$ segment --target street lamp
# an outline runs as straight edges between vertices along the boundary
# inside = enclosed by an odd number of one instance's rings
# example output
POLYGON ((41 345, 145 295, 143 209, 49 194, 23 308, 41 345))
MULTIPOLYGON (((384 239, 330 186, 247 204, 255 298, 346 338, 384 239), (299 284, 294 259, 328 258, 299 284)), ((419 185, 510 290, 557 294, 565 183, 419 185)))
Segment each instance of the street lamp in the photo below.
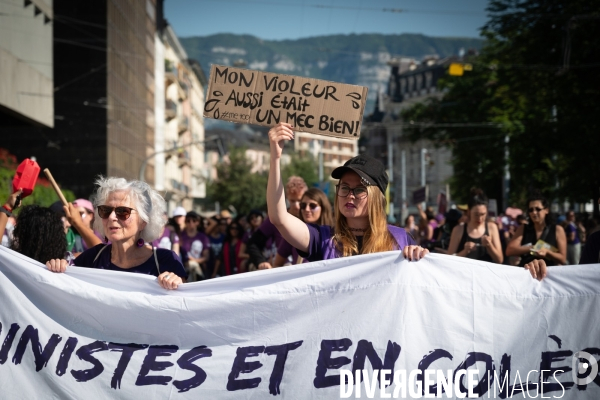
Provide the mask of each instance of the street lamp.
POLYGON ((140 167, 139 174, 139 180, 144 181, 146 167, 149 160, 158 154, 164 153, 168 153, 176 151, 181 150, 189 146, 198 144, 202 144, 213 141, 217 141, 218 150, 221 157, 223 157, 225 154, 220 136, 215 135, 209 137, 202 140, 193 141, 189 143, 181 145, 177 145, 171 148, 164 150, 158 151, 153 153, 149 156, 145 158, 140 167))

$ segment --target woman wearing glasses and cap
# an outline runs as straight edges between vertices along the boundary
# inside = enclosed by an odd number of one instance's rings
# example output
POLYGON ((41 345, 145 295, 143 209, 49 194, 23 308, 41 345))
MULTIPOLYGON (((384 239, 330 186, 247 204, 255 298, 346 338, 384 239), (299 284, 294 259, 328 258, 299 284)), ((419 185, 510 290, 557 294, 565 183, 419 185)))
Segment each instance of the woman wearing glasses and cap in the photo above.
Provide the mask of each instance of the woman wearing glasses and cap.
POLYGON ((401 228, 389 226, 386 221, 384 194, 389 180, 383 166, 378 160, 365 156, 357 156, 332 172, 332 177, 339 180, 336 190, 334 209, 335 217, 335 227, 306 224, 287 212, 283 192, 283 185, 281 180, 280 161, 285 141, 294 139, 293 125, 281 122, 269 131, 271 156, 267 195, 269 216, 284 238, 299 251, 300 255, 311 261, 394 250, 402 250, 405 257, 410 260, 420 260, 428 251, 414 244, 414 240, 401 228))
POLYGON ((517 230, 512 240, 508 244, 506 252, 507 256, 521 256, 519 266, 523 267, 527 264, 537 259, 544 259, 546 265, 552 266, 566 264, 566 235, 562 226, 551 223, 549 214, 548 203, 544 197, 539 195, 535 195, 528 200, 528 207, 529 223, 520 225, 517 230), (538 248, 534 247, 538 241, 543 241, 548 245, 538 248))
MULTIPOLYGON (((145 182, 137 181, 128 181, 122 178, 109 177, 96 180, 98 188, 94 198, 97 214, 93 227, 104 236, 109 244, 99 244, 85 251, 74 260, 74 265, 79 266, 139 273, 157 276, 159 284, 166 289, 174 289, 186 279, 187 275, 176 254, 170 250, 154 248, 146 243, 158 238, 162 230, 165 205, 164 199, 145 182)), ((53 259, 46 263, 48 269, 54 272, 65 272, 68 264, 65 259, 53 259)))

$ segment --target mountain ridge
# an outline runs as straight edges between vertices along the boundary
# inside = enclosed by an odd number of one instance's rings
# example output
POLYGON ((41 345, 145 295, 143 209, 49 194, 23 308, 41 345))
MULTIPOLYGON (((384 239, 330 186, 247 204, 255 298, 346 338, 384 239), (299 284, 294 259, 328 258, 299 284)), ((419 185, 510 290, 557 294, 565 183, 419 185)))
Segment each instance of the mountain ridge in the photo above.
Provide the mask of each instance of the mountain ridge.
POLYGON ((180 41, 190 58, 198 60, 207 74, 212 64, 231 65, 241 59, 245 64, 244 68, 302 76, 370 87, 366 114, 371 110, 378 91, 385 89, 390 73, 390 66, 386 63, 394 57, 405 57, 420 60, 425 57, 432 56, 445 57, 457 54, 462 50, 474 49, 479 50, 485 41, 479 38, 443 38, 410 33, 384 35, 376 33, 354 34, 341 34, 309 37, 298 39, 266 40, 250 35, 224 33, 205 36, 181 37, 180 41))

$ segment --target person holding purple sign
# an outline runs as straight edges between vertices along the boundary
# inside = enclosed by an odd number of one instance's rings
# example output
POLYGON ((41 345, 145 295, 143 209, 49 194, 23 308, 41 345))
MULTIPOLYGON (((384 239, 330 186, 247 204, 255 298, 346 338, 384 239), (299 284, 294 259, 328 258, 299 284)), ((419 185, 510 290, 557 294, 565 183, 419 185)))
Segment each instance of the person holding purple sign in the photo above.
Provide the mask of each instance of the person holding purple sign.
POLYGON ((413 239, 407 235, 404 229, 388 225, 385 212, 385 193, 388 183, 388 176, 382 163, 372 157, 361 155, 352 158, 341 167, 336 168, 331 175, 334 179, 338 179, 334 209, 335 217, 335 226, 307 224, 287 212, 281 178, 280 162, 285 141, 294 139, 293 126, 287 123, 279 123, 269 131, 271 157, 267 191, 267 205, 270 219, 280 232, 284 239, 297 249, 299 254, 310 261, 314 261, 363 254, 396 250, 402 250, 404 257, 410 260, 419 260, 429 253, 428 250, 416 245, 413 239))

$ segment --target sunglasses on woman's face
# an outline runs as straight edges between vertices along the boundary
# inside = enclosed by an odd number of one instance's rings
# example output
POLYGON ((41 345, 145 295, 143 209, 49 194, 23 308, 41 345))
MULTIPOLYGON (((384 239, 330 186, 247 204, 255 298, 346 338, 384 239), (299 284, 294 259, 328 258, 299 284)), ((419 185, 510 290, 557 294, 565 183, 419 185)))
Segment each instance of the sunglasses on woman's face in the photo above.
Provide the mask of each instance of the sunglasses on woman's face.
POLYGON ((101 205, 97 207, 99 216, 103 219, 107 219, 112 213, 114 211, 117 218, 122 221, 126 220, 130 217, 131 213, 134 209, 133 208, 121 206, 117 207, 113 207, 106 205, 101 205))
POLYGON ((533 213, 535 211, 539 213, 540 212, 543 210, 544 210, 544 208, 534 207, 530 208, 528 210, 529 213, 533 213))
POLYGON ((301 210, 305 210, 307 206, 309 207, 311 211, 313 211, 320 207, 318 203, 309 203, 301 202, 300 204, 300 208, 301 210))

